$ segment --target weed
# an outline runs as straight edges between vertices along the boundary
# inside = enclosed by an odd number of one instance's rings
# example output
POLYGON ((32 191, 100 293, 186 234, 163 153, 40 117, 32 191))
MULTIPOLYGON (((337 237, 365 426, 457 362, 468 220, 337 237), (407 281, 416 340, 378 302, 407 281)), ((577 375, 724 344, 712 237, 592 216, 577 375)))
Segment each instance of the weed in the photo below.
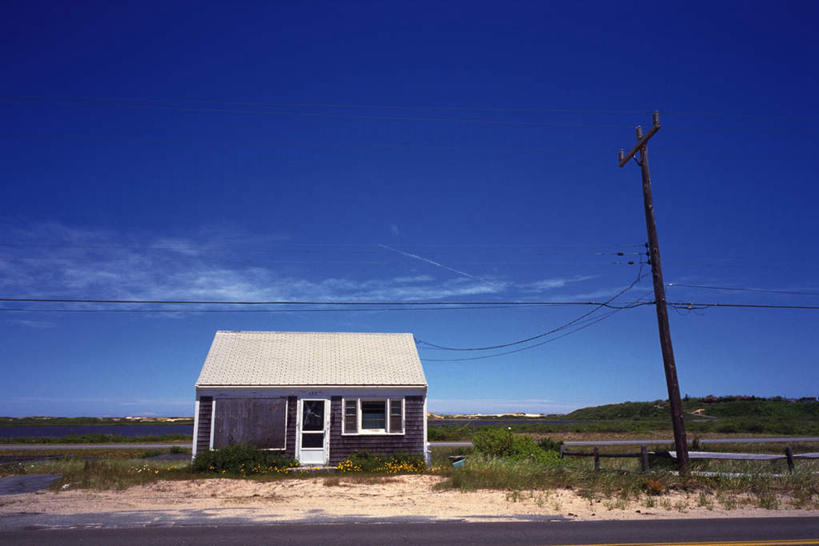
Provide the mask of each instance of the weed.
POLYGON ((644 483, 644 487, 645 491, 651 495, 658 495, 663 493, 667 489, 664 483, 658 479, 648 478, 644 483))
POLYGON ((779 502, 776 495, 771 492, 766 490, 767 491, 760 492, 757 496, 757 507, 770 510, 776 510, 779 506, 779 502))
POLYGON ((737 499, 735 495, 724 491, 717 492, 717 500, 723 508, 727 510, 731 510, 735 509, 738 505, 737 499))

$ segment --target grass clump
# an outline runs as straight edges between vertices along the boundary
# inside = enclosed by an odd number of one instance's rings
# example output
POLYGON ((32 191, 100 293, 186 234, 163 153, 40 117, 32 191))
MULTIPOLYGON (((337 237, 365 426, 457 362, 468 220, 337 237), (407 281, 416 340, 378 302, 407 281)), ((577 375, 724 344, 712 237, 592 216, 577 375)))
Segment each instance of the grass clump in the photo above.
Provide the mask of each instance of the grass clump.
POLYGON ((154 463, 149 463, 137 460, 108 459, 104 460, 86 460, 66 459, 59 461, 52 461, 36 465, 27 465, 26 473, 47 473, 58 474, 62 476, 50 487, 58 492, 67 489, 124 489, 136 485, 142 485, 164 479, 177 479, 189 476, 189 464, 165 461, 154 463))
POLYGON ((299 466, 298 460, 286 457, 274 452, 259 449, 252 445, 246 444, 230 445, 215 451, 206 451, 198 453, 191 466, 194 472, 238 475, 245 476, 250 475, 284 473, 290 468, 299 466))

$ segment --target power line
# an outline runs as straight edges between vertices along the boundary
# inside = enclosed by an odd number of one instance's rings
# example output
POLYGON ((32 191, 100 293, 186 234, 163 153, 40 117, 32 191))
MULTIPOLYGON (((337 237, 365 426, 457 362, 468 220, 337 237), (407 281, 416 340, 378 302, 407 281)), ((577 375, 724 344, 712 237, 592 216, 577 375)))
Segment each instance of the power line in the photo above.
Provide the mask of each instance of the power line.
POLYGON ((0 307, 0 312, 14 312, 31 313, 35 312, 46 313, 290 313, 313 312, 373 312, 396 311, 442 311, 457 310, 508 309, 516 306, 470 306, 466 307, 453 305, 454 306, 423 307, 395 307, 357 308, 309 309, 295 309, 291 308, 281 309, 191 309, 187 308, 175 309, 132 309, 110 308, 77 309, 59 308, 27 308, 23 307, 13 308, 6 308, 0 307))
POLYGON ((691 310, 713 308, 730 308, 769 309, 781 309, 804 310, 819 310, 819 305, 812 306, 808 305, 792 305, 770 304, 751 304, 729 303, 673 302, 667 302, 669 305, 679 309, 687 309, 691 310))
POLYGON ((590 311, 579 316, 571 321, 542 333, 523 339, 507 343, 490 346, 478 347, 452 347, 444 346, 432 343, 419 339, 418 343, 440 350, 457 351, 476 351, 493 350, 525 343, 547 336, 567 328, 575 324, 610 304, 617 298, 632 288, 643 278, 642 271, 642 261, 637 276, 632 282, 609 299, 590 311))
POLYGON ((20 298, 0 297, 0 302, 33 303, 101 304, 133 304, 137 305, 150 304, 209 305, 234 305, 247 306, 270 305, 339 306, 483 306, 585 306, 591 305, 616 309, 621 306, 612 305, 608 302, 582 301, 470 301, 463 302, 451 301, 326 301, 286 300, 257 301, 252 300, 240 301, 212 300, 168 300, 106 299, 64 298, 20 298))
MULTIPOLYGON (((69 101, 52 100, 43 102, 76 106, 105 107, 197 113, 218 113, 236 115, 290 116, 316 118, 366 120, 377 121, 447 122, 480 124, 496 126, 528 127, 577 128, 589 128, 622 129, 622 125, 593 124, 585 123, 549 123, 534 121, 510 120, 496 120, 476 118, 435 117, 371 115, 358 115, 338 114, 319 112, 305 112, 282 110, 255 110, 158 105, 150 104, 132 104, 112 102, 108 103, 81 103, 69 101)), ((13 104, 22 104, 19 101, 15 102, 11 100, 0 97, 0 101, 13 104)))
MULTIPOLYGON (((596 114, 619 115, 648 114, 654 111, 639 109, 606 109, 543 107, 507 107, 444 105, 390 105, 335 103, 312 103, 260 101, 248 101, 178 98, 120 97, 92 97, 25 95, 0 95, 0 100, 24 101, 28 103, 35 102, 96 102, 109 103, 126 102, 156 104, 166 104, 170 103, 261 107, 266 108, 319 108, 365 110, 404 110, 415 111, 422 110, 521 113, 579 114, 596 114)), ((661 114, 675 116, 746 119, 757 119, 793 121, 809 119, 819 120, 819 116, 792 115, 769 113, 733 113, 706 111, 692 111, 660 110, 661 114)))
POLYGON ((819 296, 819 292, 799 291, 780 290, 770 289, 745 288, 739 287, 726 287, 706 285, 702 285, 678 283, 667 283, 667 286, 672 287, 683 287, 715 290, 734 291, 746 292, 765 293, 785 294, 794 295, 800 295, 819 296))
MULTIPOLYGON (((610 317, 614 314, 622 310, 631 307, 622 307, 624 308, 614 310, 601 316, 588 320, 582 325, 570 331, 557 336, 532 345, 505 352, 481 356, 450 359, 433 359, 421 357, 424 362, 460 362, 465 361, 480 360, 498 357, 533 349, 580 331, 610 317)), ((634 307, 651 303, 654 302, 635 302, 634 307)))

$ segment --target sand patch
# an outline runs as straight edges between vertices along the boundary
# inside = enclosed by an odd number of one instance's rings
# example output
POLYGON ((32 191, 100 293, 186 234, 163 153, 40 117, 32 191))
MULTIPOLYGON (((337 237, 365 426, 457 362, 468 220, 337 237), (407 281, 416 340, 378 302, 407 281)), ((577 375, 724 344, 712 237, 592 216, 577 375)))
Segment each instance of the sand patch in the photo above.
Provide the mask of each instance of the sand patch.
POLYGON ((469 521, 512 520, 559 517, 575 520, 649 519, 778 516, 819 516, 819 510, 800 510, 789 508, 786 501, 777 510, 768 510, 745 505, 741 497, 735 497, 729 510, 715 497, 704 499, 693 493, 674 492, 661 496, 625 501, 619 499, 585 498, 570 490, 528 491, 477 491, 437 490, 434 486, 444 478, 431 475, 403 475, 384 480, 361 481, 341 476, 294 479, 270 482, 230 479, 163 481, 118 491, 68 490, 58 492, 46 491, 2 497, 0 501, 0 516, 25 513, 61 515, 139 511, 229 511, 243 517, 268 521, 310 521, 341 518, 374 519, 415 517, 435 520, 460 519, 469 521))

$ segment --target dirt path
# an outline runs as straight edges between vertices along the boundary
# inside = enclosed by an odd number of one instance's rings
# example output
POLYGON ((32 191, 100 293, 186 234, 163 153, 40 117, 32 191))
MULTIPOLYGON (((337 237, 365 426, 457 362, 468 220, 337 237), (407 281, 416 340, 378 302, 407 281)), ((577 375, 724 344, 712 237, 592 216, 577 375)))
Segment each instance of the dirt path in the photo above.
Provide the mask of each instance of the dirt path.
POLYGON ((164 481, 120 491, 67 490, 58 492, 46 491, 0 497, 0 517, 36 513, 45 516, 58 516, 139 512, 177 513, 181 519, 189 511, 216 517, 230 516, 263 521, 311 521, 342 518, 375 519, 416 517, 436 520, 457 519, 472 521, 500 520, 505 521, 557 518, 584 520, 655 519, 779 516, 819 516, 819 510, 812 511, 789 509, 786 505, 774 511, 743 506, 741 498, 737 508, 728 510, 713 498, 704 504, 698 496, 679 493, 627 502, 613 500, 584 498, 569 490, 521 492, 488 491, 466 492, 434 489, 442 477, 426 475, 406 475, 365 481, 357 477, 306 478, 267 482, 227 479, 164 481))

